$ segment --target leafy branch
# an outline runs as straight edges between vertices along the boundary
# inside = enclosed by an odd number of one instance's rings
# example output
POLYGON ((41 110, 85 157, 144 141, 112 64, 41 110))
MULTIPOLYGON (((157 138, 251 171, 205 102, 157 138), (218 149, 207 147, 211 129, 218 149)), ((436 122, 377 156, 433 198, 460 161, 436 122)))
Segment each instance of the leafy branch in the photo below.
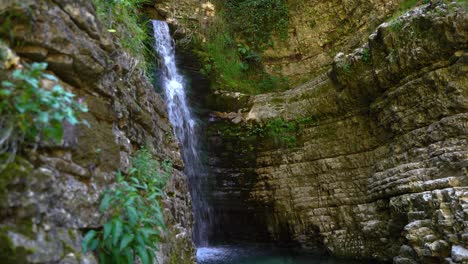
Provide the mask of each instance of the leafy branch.
POLYGON ((84 252, 91 251, 96 251, 100 259, 100 263, 133 263, 137 256, 143 264, 151 264, 155 258, 154 252, 157 248, 163 231, 166 229, 159 199, 165 195, 163 189, 172 171, 172 166, 169 162, 158 163, 147 150, 141 149, 136 153, 136 157, 132 159, 132 166, 127 177, 117 172, 117 184, 115 188, 107 190, 102 197, 100 208, 101 213, 110 213, 110 218, 103 226, 102 231, 90 230, 85 236, 82 242, 82 248, 84 252))
POLYGON ((33 63, 30 65, 26 65, 22 68, 13 70, 1 83, 0 88, 0 154, 5 152, 16 153, 18 146, 24 143, 35 143, 41 140, 48 141, 52 140, 57 142, 61 141, 63 134, 63 124, 65 121, 72 125, 83 124, 88 124, 83 120, 79 120, 77 116, 80 113, 89 111, 86 106, 81 100, 74 100, 75 95, 67 91, 59 84, 58 79, 54 76, 43 72, 47 67, 47 63, 33 63), (45 80, 54 84, 50 90, 42 85, 45 80))

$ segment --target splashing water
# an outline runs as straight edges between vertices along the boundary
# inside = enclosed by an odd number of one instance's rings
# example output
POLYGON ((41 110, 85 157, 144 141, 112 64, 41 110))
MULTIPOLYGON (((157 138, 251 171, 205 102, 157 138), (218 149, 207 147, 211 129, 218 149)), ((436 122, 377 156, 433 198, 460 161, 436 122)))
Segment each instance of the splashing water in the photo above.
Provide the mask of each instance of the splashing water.
POLYGON ((153 25, 155 42, 155 48, 162 62, 161 69, 162 73, 161 77, 162 85, 165 94, 169 117, 175 133, 182 146, 182 152, 185 165, 185 174, 188 176, 192 200, 192 204, 195 221, 193 239, 196 246, 208 246, 208 235, 211 218, 210 207, 203 197, 202 190, 202 186, 206 178, 203 176, 205 171, 202 164, 199 156, 199 152, 197 132, 197 123, 187 103, 185 88, 185 80, 178 72, 175 61, 175 50, 167 22, 162 21, 152 20, 153 25))

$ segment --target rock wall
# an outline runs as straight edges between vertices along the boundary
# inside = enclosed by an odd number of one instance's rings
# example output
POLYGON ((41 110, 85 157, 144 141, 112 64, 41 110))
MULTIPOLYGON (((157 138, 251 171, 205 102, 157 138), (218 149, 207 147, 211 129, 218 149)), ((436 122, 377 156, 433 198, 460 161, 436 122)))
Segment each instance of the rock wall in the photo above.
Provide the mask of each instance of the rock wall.
MULTIPOLYGON (((333 58, 338 51, 351 51, 363 44, 368 34, 397 10, 403 0, 394 0, 390 1, 378 0, 367 1, 359 0, 341 0, 325 1, 315 0, 311 1, 297 0, 287 0, 289 15, 288 35, 287 40, 273 39, 272 47, 262 54, 262 64, 269 73, 278 76, 287 77, 289 82, 292 86, 301 84, 322 73, 326 72, 333 62, 333 58)), ((155 2, 152 8, 145 9, 154 17, 165 20, 177 27, 179 32, 184 33, 185 40, 189 40, 192 34, 201 34, 203 30, 209 28, 213 19, 219 19, 216 7, 217 1, 199 0, 164 0, 155 2)))
POLYGON ((389 1, 379 0, 366 1, 358 0, 341 0, 325 1, 315 0, 311 1, 293 0, 287 0, 290 15, 287 41, 275 41, 273 47, 265 53, 263 57, 265 67, 271 74, 288 77, 291 86, 301 84, 328 70, 333 61, 335 54, 339 51, 349 52, 363 44, 368 34, 391 15, 399 6, 402 0, 393 0, 389 1))
POLYGON ((167 21, 171 25, 176 28, 175 34, 176 32, 181 39, 177 40, 185 44, 183 40, 189 41, 193 34, 199 34, 201 29, 209 26, 211 19, 215 16, 216 12, 214 4, 208 0, 163 0, 159 1, 150 1, 145 8, 144 11, 154 18, 167 21))
POLYGON ((37 0, 14 1, 0 0, 0 24, 9 26, 2 28, 0 37, 20 56, 22 62, 48 62, 48 72, 59 78, 62 86, 85 100, 90 112, 82 116, 91 126, 65 127, 64 141, 56 145, 41 146, 35 150, 27 151, 17 158, 17 165, 10 164, 2 174, 0 196, 0 263, 97 263, 93 255, 81 253, 81 237, 88 229, 99 228, 106 219, 97 210, 101 193, 115 182, 115 171, 128 169, 132 152, 145 145, 159 160, 167 159, 173 162, 175 169, 168 183, 167 196, 163 202, 168 231, 158 256, 160 263, 193 263, 194 252, 191 237, 192 216, 190 198, 178 144, 174 139, 162 98, 144 75, 133 57, 124 51, 98 19, 91 1, 81 0, 37 0))
MULTIPOLYGON (((225 162, 214 160, 212 166, 214 170, 221 168, 232 175, 214 184, 219 196, 224 196, 224 200, 240 199, 235 208, 246 208, 237 212, 229 219, 247 218, 252 223, 256 222, 248 208, 257 207, 263 208, 266 228, 260 229, 259 235, 266 229, 272 241, 283 241, 287 238, 308 251, 326 251, 338 256, 371 258, 398 263, 466 263, 468 243, 468 73, 468 16, 465 7, 455 3, 446 4, 440 1, 416 9, 388 23, 381 24, 370 36, 366 44, 349 55, 337 54, 330 71, 297 88, 281 93, 258 95, 251 99, 249 111, 216 115, 232 122, 223 129, 215 129, 208 133, 208 139, 221 145, 237 137, 242 139, 212 155, 225 162), (280 117, 290 122, 306 116, 310 121, 297 127, 294 145, 289 147, 272 144, 272 139, 256 137, 247 143, 251 122, 266 123, 274 117, 280 117), (236 157, 246 145, 256 153, 244 157, 244 166, 226 166, 229 156, 236 157), (255 171, 245 175, 245 170, 252 167, 255 171)), ((227 213, 231 209, 227 203, 219 203, 216 210, 227 213)), ((226 217, 223 221, 225 226, 237 225, 226 217)), ((218 127, 221 121, 215 121, 210 126, 218 127)))

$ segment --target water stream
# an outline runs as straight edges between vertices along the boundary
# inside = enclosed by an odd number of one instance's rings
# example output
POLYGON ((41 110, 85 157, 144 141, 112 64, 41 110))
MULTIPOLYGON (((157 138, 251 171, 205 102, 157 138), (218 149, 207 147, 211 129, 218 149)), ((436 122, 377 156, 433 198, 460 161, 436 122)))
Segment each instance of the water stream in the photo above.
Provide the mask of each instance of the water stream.
POLYGON ((193 239, 196 247, 208 246, 208 240, 209 224, 211 220, 210 206, 203 197, 202 190, 202 186, 205 180, 203 175, 206 175, 199 153, 198 130, 197 122, 188 106, 185 88, 186 83, 183 77, 178 71, 176 66, 174 42, 170 34, 168 24, 164 21, 152 20, 153 25, 155 42, 155 48, 161 60, 161 81, 165 96, 168 111, 169 119, 173 127, 174 132, 182 146, 182 152, 185 165, 185 173, 188 177, 190 190, 192 201, 193 212, 195 220, 193 239))
POLYGON ((205 248, 198 248, 197 253, 197 263, 200 264, 375 264, 375 262, 370 261, 342 259, 324 256, 309 254, 298 254, 286 249, 264 246, 255 245, 245 246, 234 246, 220 246, 205 248))
POLYGON ((155 48, 161 60, 161 81, 164 92, 168 110, 169 119, 173 127, 174 132, 181 144, 183 157, 185 165, 185 173, 188 177, 192 201, 193 212, 195 220, 193 238, 194 243, 197 247, 197 263, 202 264, 326 264, 364 263, 345 260, 339 260, 322 256, 302 255, 294 254, 287 250, 269 247, 253 246, 235 246, 231 245, 225 246, 210 245, 208 238, 213 216, 212 211, 202 192, 207 173, 200 159, 200 151, 197 132, 199 128, 197 121, 189 107, 185 89, 186 83, 183 77, 178 71, 176 66, 174 42, 170 34, 168 24, 163 21, 153 21, 155 48))

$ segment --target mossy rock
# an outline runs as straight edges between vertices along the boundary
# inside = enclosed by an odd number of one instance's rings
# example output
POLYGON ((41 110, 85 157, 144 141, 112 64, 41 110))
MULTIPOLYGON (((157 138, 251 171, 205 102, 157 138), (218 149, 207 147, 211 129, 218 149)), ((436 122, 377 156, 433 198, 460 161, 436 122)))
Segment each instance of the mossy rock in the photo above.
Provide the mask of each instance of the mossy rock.
POLYGON ((74 162, 86 168, 100 166, 103 170, 114 171, 118 169, 120 162, 120 150, 112 130, 112 124, 107 122, 98 120, 89 114, 84 114, 83 118, 87 120, 91 127, 81 126, 78 131, 78 144, 73 151, 74 162))
POLYGON ((189 264, 194 263, 193 256, 194 252, 192 252, 188 246, 187 248, 187 242, 189 241, 179 239, 178 238, 176 242, 172 244, 173 246, 169 254, 168 264, 189 264))
MULTIPOLYGON (((15 247, 15 246, 9 234, 9 231, 23 234, 29 237, 32 235, 32 225, 30 221, 26 221, 24 222, 16 222, 16 227, 0 226, 0 257, 1 263, 27 263, 26 256, 33 252, 23 247, 15 247)), ((21 178, 29 176, 33 169, 33 166, 28 161, 21 157, 16 156, 12 162, 7 163, 10 154, 2 154, 0 157, 0 163, 4 164, 1 169, 0 174, 0 208, 7 206, 5 203, 7 194, 8 186, 15 178, 21 178)))
MULTIPOLYGON (((6 191, 8 190, 8 186, 14 178, 26 177, 32 172, 33 168, 32 164, 31 164, 26 160, 22 157, 16 156, 12 162, 7 163, 10 154, 2 154, 0 157, 0 164, 5 164, 0 167, 0 201, 4 201, 6 197, 6 191)), ((0 202, 0 207, 2 207, 4 203, 0 202)))
POLYGON ((207 105, 208 107, 217 111, 228 112, 237 112, 239 109, 251 107, 250 101, 250 96, 245 94, 225 91, 218 91, 214 93, 207 96, 207 105))
POLYGON ((0 257, 1 263, 8 264, 17 264, 28 263, 27 258, 28 254, 35 253, 30 249, 25 248, 20 246, 18 247, 15 246, 10 235, 9 236, 9 231, 15 232, 17 230, 11 230, 14 229, 6 226, 2 226, 0 229, 0 257))

